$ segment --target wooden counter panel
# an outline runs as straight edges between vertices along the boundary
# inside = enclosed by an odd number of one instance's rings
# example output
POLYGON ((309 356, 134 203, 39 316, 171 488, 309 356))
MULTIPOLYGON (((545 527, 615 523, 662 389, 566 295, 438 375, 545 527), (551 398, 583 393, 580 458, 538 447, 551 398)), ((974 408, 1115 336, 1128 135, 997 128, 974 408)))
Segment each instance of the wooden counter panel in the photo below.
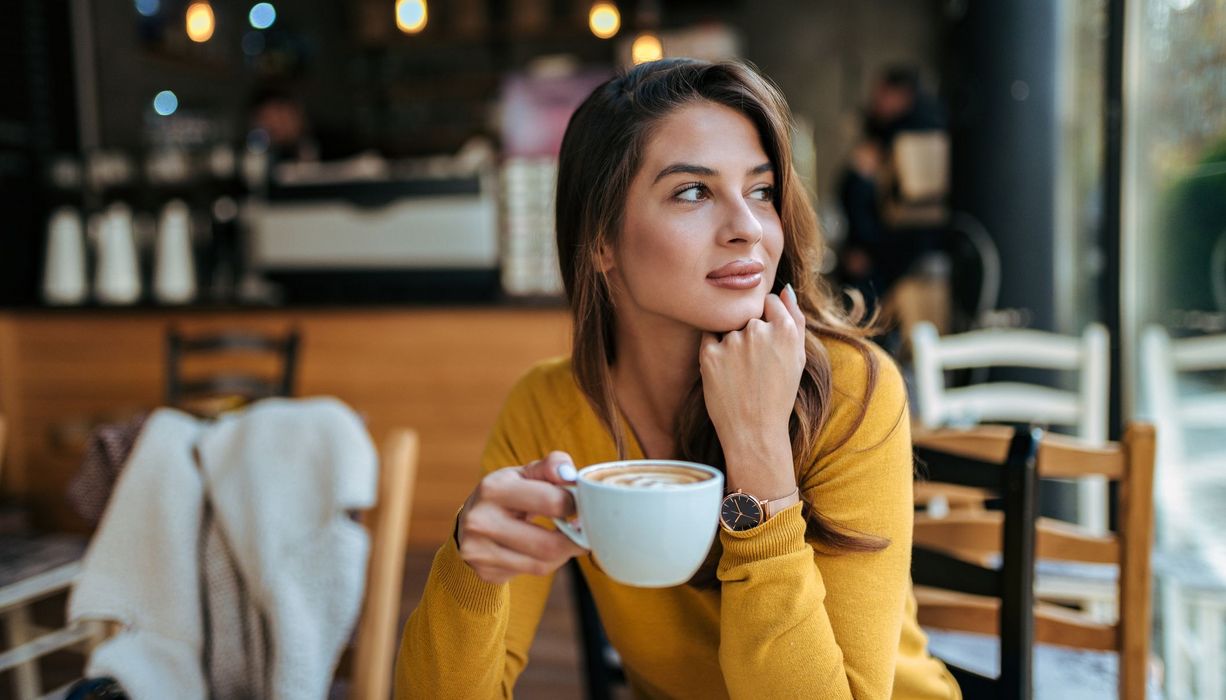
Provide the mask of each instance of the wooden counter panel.
MULTIPOLYGON (((479 459, 489 430, 512 384, 529 366, 542 359, 569 351, 569 323, 565 310, 493 309, 348 311, 208 313, 147 312, 126 314, 75 312, 0 314, 0 408, 10 420, 10 446, 0 481, 0 490, 29 499, 43 525, 82 529, 64 502, 64 490, 79 466, 84 440, 96 423, 119 420, 159 405, 163 393, 165 331, 173 324, 187 333, 240 329, 277 332, 296 326, 302 334, 297 386, 298 396, 333 395, 363 414, 376 441, 394 426, 410 426, 421 435, 421 462, 410 538, 414 546, 433 546, 449 535, 455 510, 470 491, 479 472, 479 459)), ((213 363, 207 360, 184 369, 207 370, 213 363)), ((259 369, 276 369, 261 361, 259 369)))

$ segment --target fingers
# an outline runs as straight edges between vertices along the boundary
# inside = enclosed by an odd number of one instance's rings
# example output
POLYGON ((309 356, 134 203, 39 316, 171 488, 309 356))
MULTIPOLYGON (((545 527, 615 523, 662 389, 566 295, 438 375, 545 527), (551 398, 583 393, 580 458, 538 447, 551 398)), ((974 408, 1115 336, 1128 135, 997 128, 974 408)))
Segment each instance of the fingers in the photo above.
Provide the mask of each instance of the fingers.
POLYGON ((480 501, 492 503, 507 510, 525 515, 567 518, 575 513, 574 501, 569 492, 552 483, 525 477, 524 473, 528 468, 520 469, 512 468, 493 473, 484 479, 478 487, 479 491, 478 497, 480 501))
POLYGON ((558 485, 572 484, 578 476, 571 455, 561 451, 553 451, 543 459, 535 461, 525 466, 519 473, 526 479, 546 482, 558 485))
POLYGON ((503 526, 491 536, 492 540, 508 550, 516 552, 532 558, 557 564, 564 563, 567 559, 585 554, 585 550, 560 531, 551 530, 529 522, 516 520, 507 520, 503 526))
POLYGON ((803 332, 806 327, 806 320, 803 312, 799 305, 799 303, 794 289, 789 282, 785 287, 784 292, 780 297, 789 312, 798 329, 803 332))
POLYGON ((523 564, 521 556, 559 565, 571 557, 580 555, 586 552, 562 533, 526 521, 511 517, 505 513, 491 509, 476 513, 467 524, 469 541, 475 543, 481 539, 489 540, 503 549, 521 555, 507 558, 498 565, 509 568, 516 568, 516 562, 523 564))
POLYGON ((770 323, 781 323, 789 320, 799 330, 803 332, 805 328, 805 318, 792 287, 788 283, 780 295, 767 295, 764 308, 764 320, 770 323))
POLYGON ((585 551, 563 534, 524 520, 528 514, 554 515, 562 518, 574 511, 574 504, 568 493, 557 486, 543 481, 524 478, 520 468, 507 468, 488 475, 479 486, 472 501, 461 513, 459 547, 461 557, 482 579, 499 585, 520 574, 548 575, 572 557, 580 555, 585 551))

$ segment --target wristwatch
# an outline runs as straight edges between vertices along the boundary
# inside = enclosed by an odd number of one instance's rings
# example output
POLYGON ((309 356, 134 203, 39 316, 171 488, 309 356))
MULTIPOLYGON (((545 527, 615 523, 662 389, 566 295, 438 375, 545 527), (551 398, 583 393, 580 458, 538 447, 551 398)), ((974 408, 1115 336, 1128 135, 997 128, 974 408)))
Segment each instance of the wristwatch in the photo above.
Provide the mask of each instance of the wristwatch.
POLYGON ((745 531, 766 522, 774 515, 799 501, 799 488, 784 497, 766 500, 760 500, 740 489, 727 494, 722 501, 720 519, 722 528, 731 532, 745 531))

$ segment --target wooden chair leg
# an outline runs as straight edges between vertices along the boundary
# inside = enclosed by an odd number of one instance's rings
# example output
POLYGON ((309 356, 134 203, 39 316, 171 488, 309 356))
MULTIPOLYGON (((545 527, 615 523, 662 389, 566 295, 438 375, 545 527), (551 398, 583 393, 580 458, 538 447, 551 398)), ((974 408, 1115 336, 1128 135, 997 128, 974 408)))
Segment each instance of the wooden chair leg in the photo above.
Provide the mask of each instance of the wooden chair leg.
MULTIPOLYGON (((15 700, 35 700, 40 696, 41 680, 37 658, 20 664, 13 669, 13 688, 15 700)), ((28 606, 18 606, 6 612, 5 617, 7 633, 7 645, 10 649, 18 647, 34 639, 37 634, 31 621, 28 606)))

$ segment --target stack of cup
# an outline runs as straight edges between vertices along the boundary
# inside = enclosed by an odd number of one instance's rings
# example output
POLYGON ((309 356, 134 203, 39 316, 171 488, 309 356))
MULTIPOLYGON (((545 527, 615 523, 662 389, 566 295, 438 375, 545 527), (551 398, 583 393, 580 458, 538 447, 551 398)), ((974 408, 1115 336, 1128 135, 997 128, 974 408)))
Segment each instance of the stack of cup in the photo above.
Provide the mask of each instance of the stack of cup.
POLYGON ((189 209, 183 201, 177 199, 169 202, 162 209, 159 220, 155 262, 154 295, 159 302, 167 304, 181 304, 189 302, 196 296, 196 285, 191 242, 189 209))
POLYGON ((94 282, 96 300, 103 304, 121 305, 134 303, 140 298, 141 286, 133 230, 131 210, 124 204, 116 202, 110 206, 102 217, 99 230, 97 270, 94 282))
POLYGON ((46 303, 56 305, 79 304, 85 300, 87 293, 85 248, 80 216, 74 207, 67 206, 57 209, 49 220, 43 282, 43 296, 46 303))

